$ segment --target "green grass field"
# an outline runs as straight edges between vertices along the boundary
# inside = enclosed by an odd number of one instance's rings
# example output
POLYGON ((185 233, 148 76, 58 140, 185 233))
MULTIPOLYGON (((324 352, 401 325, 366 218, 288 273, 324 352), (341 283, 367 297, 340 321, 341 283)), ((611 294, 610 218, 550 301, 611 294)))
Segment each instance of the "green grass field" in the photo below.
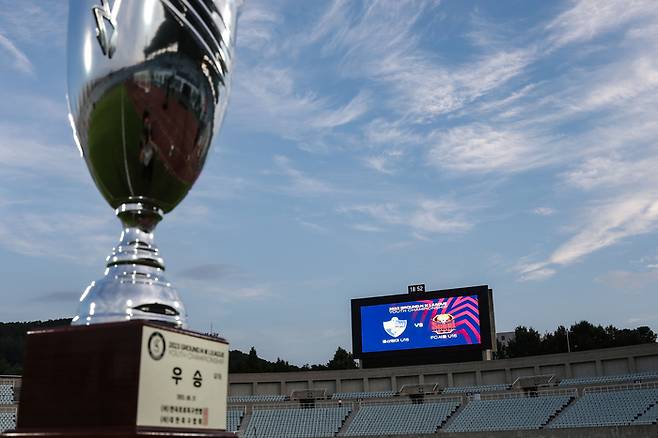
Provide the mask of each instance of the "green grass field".
POLYGON ((191 185, 180 180, 169 172, 155 153, 153 158, 154 164, 150 180, 139 159, 141 134, 143 127, 141 114, 138 114, 123 85, 119 85, 112 89, 97 103, 91 114, 88 141, 89 160, 95 172, 94 178, 99 189, 107 201, 115 208, 131 198, 130 186, 132 186, 132 196, 142 196, 151 199, 166 212, 174 208, 187 193, 191 185), (122 125, 125 130, 125 158, 122 134, 122 125), (121 111, 122 106, 124 118, 122 124, 121 111), (126 166, 130 178, 126 173, 126 166))

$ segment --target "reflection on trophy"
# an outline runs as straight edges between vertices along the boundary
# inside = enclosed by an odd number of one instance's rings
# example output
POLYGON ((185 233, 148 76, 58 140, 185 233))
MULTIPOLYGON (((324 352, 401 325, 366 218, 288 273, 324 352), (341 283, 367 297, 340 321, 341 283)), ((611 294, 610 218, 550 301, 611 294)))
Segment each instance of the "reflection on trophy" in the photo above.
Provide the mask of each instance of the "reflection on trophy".
POLYGON ((152 236, 154 229, 163 216, 177 206, 186 195, 200 174, 208 153, 212 137, 220 129, 227 104, 235 38, 237 5, 235 0, 94 0, 80 1, 70 1, 68 45, 68 78, 70 117, 77 145, 100 192, 114 209, 123 226, 119 243, 108 257, 104 277, 91 283, 83 292, 73 324, 82 325, 136 319, 160 320, 183 328, 186 324, 186 312, 178 294, 164 274, 165 265, 152 236))
POLYGON ((164 275, 165 266, 152 237, 159 220, 183 200, 202 170, 214 134, 220 128, 228 100, 238 5, 236 0, 72 0, 69 5, 68 56, 69 117, 77 145, 100 192, 116 212, 123 225, 120 241, 108 257, 104 277, 90 284, 83 293, 72 326, 29 333, 27 337, 20 410, 16 429, 3 435, 9 437, 72 437, 95 436, 120 437, 234 437, 226 431, 226 406, 228 362, 228 343, 222 339, 185 330, 186 312, 177 293, 164 275))

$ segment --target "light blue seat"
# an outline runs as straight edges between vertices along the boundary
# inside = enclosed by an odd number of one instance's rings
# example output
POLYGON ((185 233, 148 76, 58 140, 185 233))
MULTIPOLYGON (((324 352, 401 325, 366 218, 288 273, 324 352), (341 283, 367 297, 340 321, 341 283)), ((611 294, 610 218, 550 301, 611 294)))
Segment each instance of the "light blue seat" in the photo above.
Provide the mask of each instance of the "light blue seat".
POLYGON ((0 433, 6 430, 15 429, 16 425, 16 412, 0 412, 0 433))
POLYGON ((654 404, 639 417, 632 423, 634 424, 658 424, 658 402, 654 404))
POLYGON ((234 432, 238 431, 241 421, 244 415, 244 408, 229 407, 227 410, 227 431, 234 432))
POLYGON ((251 419, 248 424, 244 435, 247 438, 296 438, 333 437, 338 431, 349 414, 351 409, 344 406, 342 407, 330 407, 302 408, 296 407, 273 409, 254 409, 251 419))
POLYGON ((227 399, 228 403, 255 403, 266 402, 264 403, 273 402, 282 402, 286 400, 286 396, 282 395, 248 395, 244 396, 229 396, 227 399))
POLYGON ((621 389, 602 392, 585 390, 584 394, 572 405, 567 408, 550 424, 549 428, 591 427, 604 426, 616 426, 629 425, 644 412, 658 401, 658 388, 645 389, 621 389))
POLYGON ((424 434, 434 433, 458 407, 459 401, 427 401, 422 404, 399 403, 391 404, 371 404, 363 403, 354 415, 345 435, 350 436, 375 435, 424 434))
POLYGON ((14 402, 14 390, 12 385, 2 384, 0 386, 0 405, 13 404, 14 402))
POLYGON ((448 432, 466 432, 512 430, 524 430, 539 429, 543 426, 561 409, 573 398, 569 395, 540 395, 531 397, 522 396, 510 398, 478 400, 471 400, 464 408, 444 430, 448 432))
POLYGON ((561 386, 592 385, 600 385, 620 383, 644 381, 658 380, 658 371, 648 371, 646 372, 642 372, 603 376, 597 376, 579 377, 562 379, 559 384, 561 386))

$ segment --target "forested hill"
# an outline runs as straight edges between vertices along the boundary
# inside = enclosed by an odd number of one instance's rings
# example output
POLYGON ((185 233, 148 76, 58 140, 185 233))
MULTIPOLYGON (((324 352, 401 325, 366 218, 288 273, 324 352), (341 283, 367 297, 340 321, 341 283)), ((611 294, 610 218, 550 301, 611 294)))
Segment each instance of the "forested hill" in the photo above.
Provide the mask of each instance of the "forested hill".
POLYGON ((15 322, 5 323, 0 323, 0 375, 5 374, 22 374, 22 366, 25 336, 28 331, 32 331, 38 329, 50 328, 70 325, 71 319, 62 319, 43 321, 15 322))
MULTIPOLYGON (((576 351, 656 342, 657 334, 645 325, 634 329, 619 329, 611 325, 606 327, 592 324, 584 320, 568 327, 560 326, 554 331, 542 334, 531 327, 518 326, 515 330, 513 338, 508 344, 498 344, 497 359, 566 352, 568 349, 576 351)), ((229 372, 234 373, 302 371, 311 370, 331 370, 356 368, 356 364, 351 353, 338 346, 332 359, 323 364, 297 366, 279 358, 273 362, 260 358, 253 346, 247 354, 238 350, 231 350, 229 357, 229 372)), ((25 336, 28 331, 70 325, 70 319, 56 319, 58 320, 0 323, 0 374, 21 374, 25 336)))
MULTIPOLYGON (((58 319, 56 320, 20 322, 0 323, 0 375, 16 375, 22 373, 22 366, 25 337, 27 332, 39 329, 67 326, 70 324, 71 319, 58 319)), ((305 370, 336 369, 342 369, 357 368, 352 355, 342 348, 337 349, 333 359, 326 364, 320 365, 305 365, 301 367, 293 365, 281 359, 271 362, 258 357, 256 350, 252 347, 248 354, 237 350, 231 350, 229 356, 229 371, 233 373, 248 372, 279 372, 305 370)))

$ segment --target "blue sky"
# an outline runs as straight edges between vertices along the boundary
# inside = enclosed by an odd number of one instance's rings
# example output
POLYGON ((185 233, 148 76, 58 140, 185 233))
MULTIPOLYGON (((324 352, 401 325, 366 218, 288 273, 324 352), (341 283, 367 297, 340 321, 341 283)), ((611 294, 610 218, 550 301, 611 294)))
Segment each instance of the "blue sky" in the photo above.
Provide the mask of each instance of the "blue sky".
MULTIPOLYGON (((432 290, 488 283, 494 290, 497 330, 509 330, 522 323, 546 330, 582 319, 621 326, 658 325, 658 143, 658 8, 650 1, 440 1, 246 1, 240 20, 232 94, 227 116, 200 179, 180 206, 160 224, 155 235, 168 267, 168 273, 187 305, 192 329, 207 330, 211 324, 243 351, 253 345, 266 358, 282 357, 298 364, 326 362, 338 345, 351 349, 349 303, 350 298, 404 292, 408 284, 423 282, 432 290)), ((96 189, 75 148, 66 116, 65 52, 66 2, 0 0, 0 273, 2 277, 0 321, 72 317, 79 294, 90 281, 102 275, 104 259, 118 238, 120 225, 96 189)))

